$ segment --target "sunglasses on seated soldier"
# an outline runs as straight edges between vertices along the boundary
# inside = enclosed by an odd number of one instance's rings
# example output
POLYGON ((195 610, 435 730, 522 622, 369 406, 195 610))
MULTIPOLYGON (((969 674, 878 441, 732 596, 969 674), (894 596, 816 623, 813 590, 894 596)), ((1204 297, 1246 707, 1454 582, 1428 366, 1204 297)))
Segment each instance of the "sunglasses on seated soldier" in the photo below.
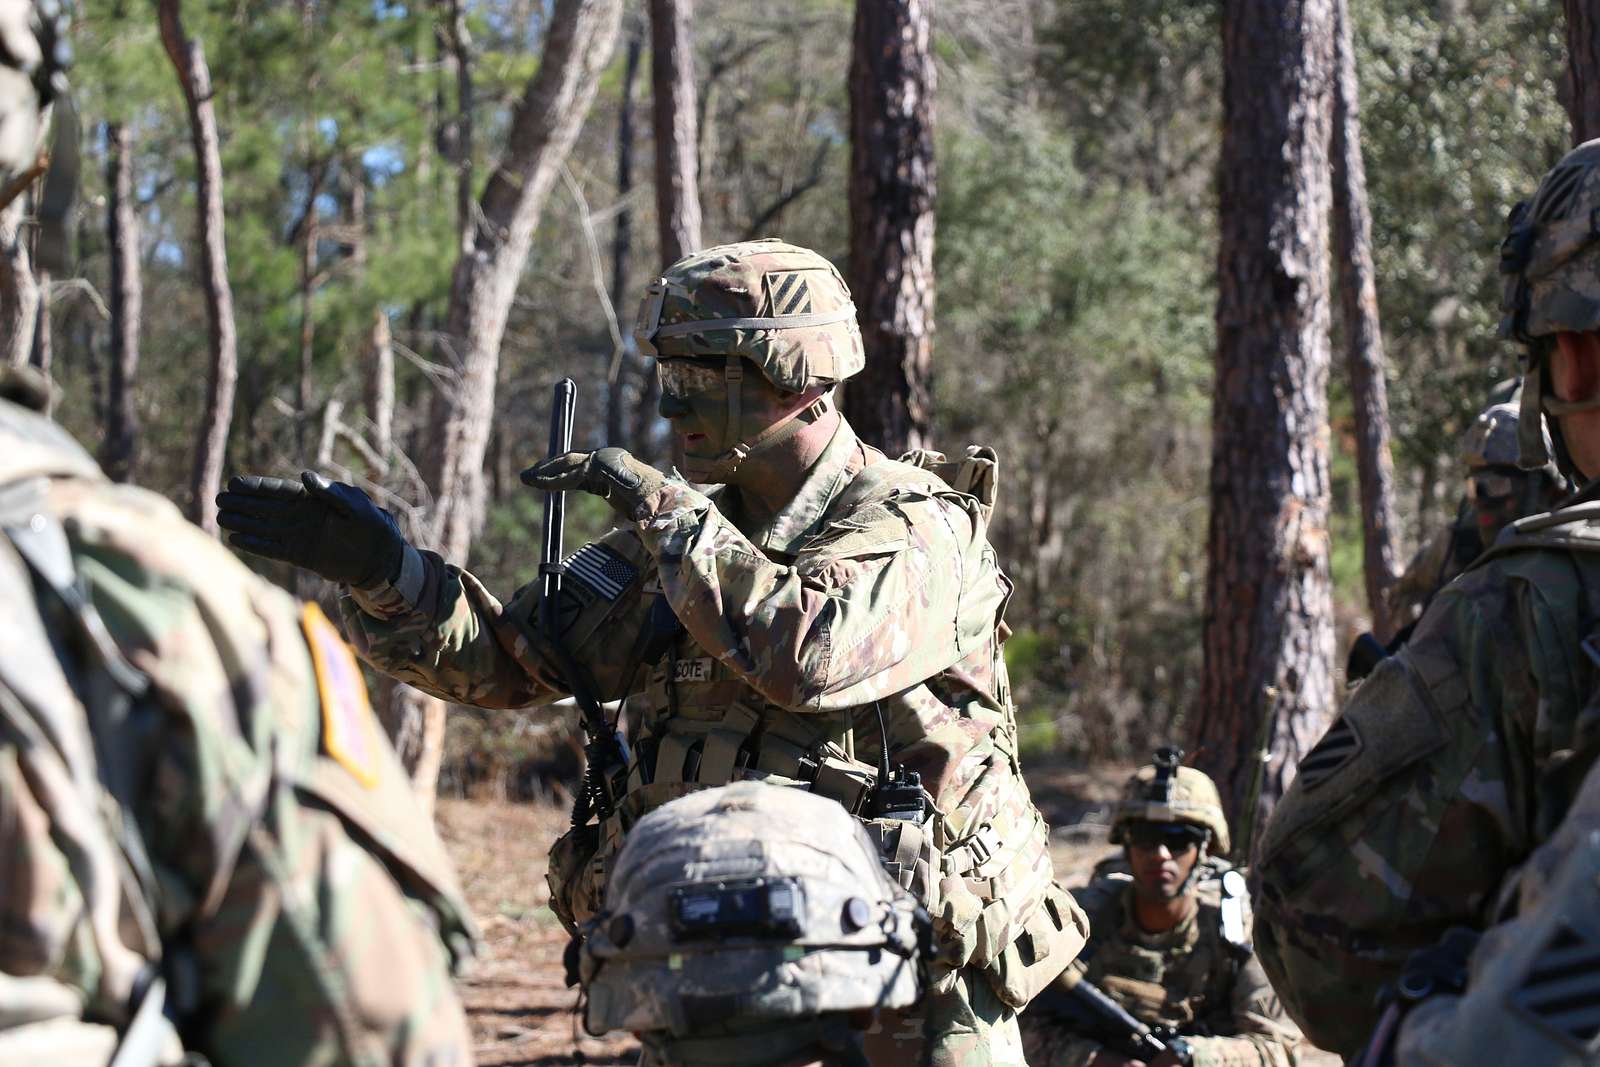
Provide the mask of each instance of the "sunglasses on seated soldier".
POLYGON ((1207 832, 1202 828, 1186 824, 1146 822, 1133 822, 1127 826, 1126 837, 1130 844, 1145 849, 1153 849, 1164 844, 1173 855, 1180 855, 1201 844, 1207 839, 1207 832))

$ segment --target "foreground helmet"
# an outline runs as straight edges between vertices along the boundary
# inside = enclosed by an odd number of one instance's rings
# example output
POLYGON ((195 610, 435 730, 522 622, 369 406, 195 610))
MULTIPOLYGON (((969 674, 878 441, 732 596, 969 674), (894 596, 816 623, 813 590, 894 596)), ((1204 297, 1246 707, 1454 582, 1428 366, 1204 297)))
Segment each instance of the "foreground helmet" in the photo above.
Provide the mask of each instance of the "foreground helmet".
POLYGON ((691 794, 651 811, 630 830, 607 884, 604 909, 587 925, 579 969, 587 996, 585 1024, 590 1033, 631 1029, 667 1063, 772 1063, 812 1047, 837 1048, 842 1059, 860 1061, 844 1012, 909 1006, 919 999, 924 920, 914 900, 887 875, 866 830, 836 802, 791 788, 744 782, 691 794))
POLYGON ((1564 470, 1571 470, 1557 424, 1549 427, 1549 439, 1541 430, 1540 413, 1563 414, 1600 406, 1600 400, 1568 403, 1545 397, 1545 379, 1552 340, 1557 333, 1600 330, 1600 229, 1594 224, 1600 210, 1600 140, 1591 140, 1570 151, 1543 179, 1532 200, 1519 203, 1510 214, 1507 235, 1501 246, 1500 271, 1505 276, 1500 335, 1527 343, 1529 350, 1522 397, 1519 448, 1521 465, 1530 469, 1542 467, 1554 454, 1564 470))
POLYGON ((1209 852, 1223 855, 1231 849, 1230 836, 1219 793, 1213 781, 1196 768, 1181 766, 1182 750, 1169 746, 1156 750, 1153 763, 1142 768, 1127 780, 1114 810, 1109 839, 1116 844, 1125 843, 1128 824, 1139 821, 1189 824, 1210 832, 1209 852))

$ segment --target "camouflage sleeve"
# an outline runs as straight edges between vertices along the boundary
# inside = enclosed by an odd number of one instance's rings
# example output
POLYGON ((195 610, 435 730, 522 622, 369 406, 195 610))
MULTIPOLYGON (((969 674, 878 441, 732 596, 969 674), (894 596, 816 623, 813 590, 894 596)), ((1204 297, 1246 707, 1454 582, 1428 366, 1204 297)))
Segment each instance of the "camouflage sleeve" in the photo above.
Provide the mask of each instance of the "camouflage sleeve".
POLYGON ((1255 956, 1251 956, 1236 972, 1228 1005, 1228 1017, 1224 1025, 1216 1028, 1229 1030, 1229 1036, 1189 1038, 1195 1067, 1296 1067, 1302 1036, 1300 1031, 1288 1017, 1255 956))
POLYGON ((1534 853, 1515 880, 1517 916, 1488 930, 1471 955, 1465 995, 1431 997, 1408 1013, 1396 1040, 1396 1064, 1515 1063, 1565 1067, 1594 1062, 1595 1037, 1600 1034, 1600 935, 1593 918, 1600 914, 1600 766, 1590 768, 1576 800, 1553 836, 1534 853))
MULTIPOLYGON (((566 692, 566 686, 544 652, 538 625, 541 596, 538 582, 528 584, 504 606, 470 573, 447 564, 434 553, 409 551, 396 584, 372 590, 352 590, 341 605, 348 636, 364 660, 386 674, 446 700, 483 707, 510 708, 547 703, 566 692)), ((603 701, 620 698, 629 681, 633 643, 645 619, 642 594, 647 558, 636 534, 618 530, 571 556, 597 560, 595 568, 573 568, 564 586, 563 607, 566 646, 589 673, 603 701)))
POLYGON ((681 483, 669 482, 647 501, 648 515, 638 523, 643 541, 656 560, 665 594, 690 635, 774 703, 797 710, 828 711, 867 704, 933 676, 991 639, 1006 590, 986 541, 976 502, 962 495, 904 491, 883 502, 859 506, 806 542, 791 566, 770 561, 704 495, 681 483))
POLYGON ((1541 756, 1573 745, 1574 718, 1584 702, 1574 642, 1562 637, 1578 632, 1583 584, 1565 553, 1518 553, 1470 570, 1437 597, 1404 651, 1382 664, 1352 695, 1339 719, 1301 761, 1295 779, 1262 836, 1255 942, 1263 964, 1290 1013, 1316 1045, 1349 1055, 1362 1045, 1377 1020, 1371 991, 1394 979, 1409 953, 1432 944, 1451 926, 1480 927, 1496 896, 1502 876, 1530 854, 1545 805, 1559 795, 1556 780, 1541 781, 1541 756))

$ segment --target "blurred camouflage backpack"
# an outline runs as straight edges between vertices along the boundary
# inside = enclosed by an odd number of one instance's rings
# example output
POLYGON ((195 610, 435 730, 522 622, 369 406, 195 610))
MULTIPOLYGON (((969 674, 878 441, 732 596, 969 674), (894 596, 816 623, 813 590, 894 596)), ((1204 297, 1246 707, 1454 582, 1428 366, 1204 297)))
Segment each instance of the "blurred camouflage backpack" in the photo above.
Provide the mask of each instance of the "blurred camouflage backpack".
POLYGON ((861 824, 837 803, 805 791, 742 781, 676 799, 647 814, 629 832, 607 885, 604 909, 584 927, 579 966, 587 1001, 583 1020, 591 1034, 626 1028, 637 1033, 657 1063, 677 1065, 736 1064, 747 1067, 783 1062, 805 1051, 843 1064, 863 1064, 859 1034, 849 1026, 846 1013, 908 1007, 921 996, 928 932, 926 913, 883 870, 876 847, 861 824))

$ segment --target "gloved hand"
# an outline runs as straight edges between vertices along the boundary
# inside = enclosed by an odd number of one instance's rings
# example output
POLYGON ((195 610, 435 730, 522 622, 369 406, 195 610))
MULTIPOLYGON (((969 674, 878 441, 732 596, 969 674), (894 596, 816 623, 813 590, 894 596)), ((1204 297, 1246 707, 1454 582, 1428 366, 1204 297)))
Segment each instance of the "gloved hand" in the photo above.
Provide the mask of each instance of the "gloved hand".
POLYGON ((637 460, 622 448, 608 447, 591 453, 573 452, 547 459, 523 471, 520 477, 524 484, 545 491, 583 490, 606 499, 623 517, 632 521, 643 517, 646 498, 666 483, 666 476, 654 468, 637 460))
POLYGON ((263 476, 234 476, 216 499, 219 525, 229 531, 228 543, 245 551, 305 568, 329 580, 359 588, 372 588, 390 580, 398 573, 406 542, 391 514, 377 506, 366 493, 352 485, 331 481, 312 471, 304 471, 299 482, 263 476))

